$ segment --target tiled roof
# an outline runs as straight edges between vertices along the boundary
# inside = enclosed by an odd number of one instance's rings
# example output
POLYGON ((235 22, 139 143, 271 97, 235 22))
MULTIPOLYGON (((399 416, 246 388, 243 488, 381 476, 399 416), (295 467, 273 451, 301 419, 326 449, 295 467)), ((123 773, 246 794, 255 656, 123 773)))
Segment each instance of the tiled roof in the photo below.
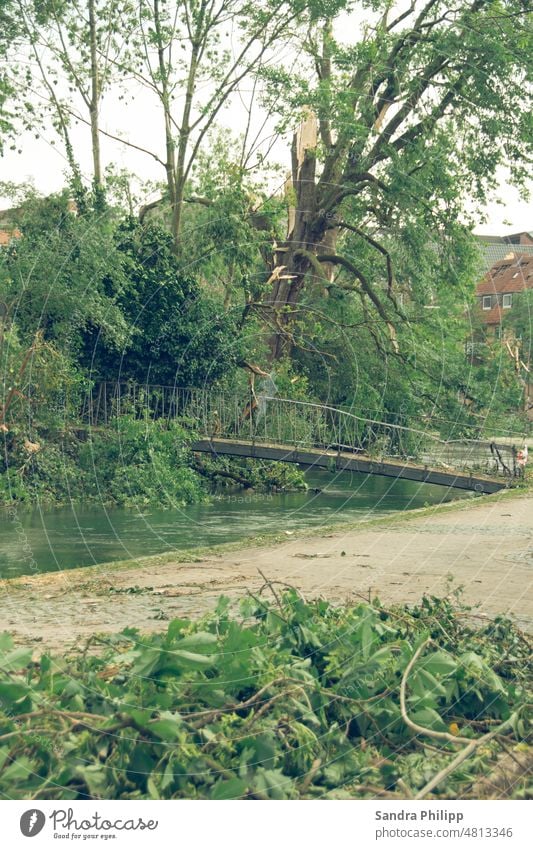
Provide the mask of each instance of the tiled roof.
MULTIPOLYGON (((485 243, 479 245, 482 257, 484 271, 488 271, 497 262, 505 258, 517 248, 506 244, 485 243)), ((533 245, 520 245, 518 248, 521 254, 529 255, 533 257, 533 245)))
POLYGON ((482 259, 483 268, 486 272, 497 262, 505 258, 512 252, 520 251, 520 253, 533 256, 533 233, 527 231, 523 231, 519 233, 510 234, 506 236, 498 236, 477 234, 473 234, 478 244, 482 259))
POLYGON ((480 296, 486 294, 500 294, 518 292, 533 288, 533 254, 529 255, 523 252, 521 246, 520 253, 513 254, 512 258, 507 258, 494 264, 476 288, 476 294, 480 296))
POLYGON ((475 238, 480 242, 484 244, 495 244, 518 245, 533 245, 533 233, 528 231, 522 231, 519 233, 511 234, 504 236, 495 236, 491 235, 475 234, 475 238))

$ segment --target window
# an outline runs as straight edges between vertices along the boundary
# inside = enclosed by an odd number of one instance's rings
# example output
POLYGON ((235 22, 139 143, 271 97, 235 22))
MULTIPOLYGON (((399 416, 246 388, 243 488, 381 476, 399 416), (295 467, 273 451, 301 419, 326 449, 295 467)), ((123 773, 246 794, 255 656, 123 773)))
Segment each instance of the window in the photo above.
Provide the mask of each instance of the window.
POLYGON ((512 294, 504 294, 503 297, 502 301, 502 305, 504 309, 513 307, 512 306, 512 294))
POLYGON ((490 310, 491 308, 492 302, 492 298, 489 294, 488 296, 483 296, 482 301, 482 306, 483 310, 490 310))

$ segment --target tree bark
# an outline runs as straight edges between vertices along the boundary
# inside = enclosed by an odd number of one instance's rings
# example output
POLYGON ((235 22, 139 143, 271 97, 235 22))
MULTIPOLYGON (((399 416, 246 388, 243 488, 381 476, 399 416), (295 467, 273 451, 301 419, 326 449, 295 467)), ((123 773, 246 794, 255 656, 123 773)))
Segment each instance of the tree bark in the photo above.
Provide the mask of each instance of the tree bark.
POLYGON ((100 85, 97 50, 98 49, 96 27, 95 0, 88 0, 89 29, 91 67, 90 119, 94 178, 94 185, 97 190, 101 188, 102 184, 102 178, 99 121, 99 109, 100 85))
POLYGON ((176 176, 175 147, 172 129, 170 98, 168 74, 165 59, 165 51, 161 27, 160 0, 154 0, 154 28, 157 40, 157 48, 158 64, 161 81, 160 99, 163 107, 166 155, 165 168, 170 206, 174 214, 176 203, 176 176))
MULTIPOLYGON (((315 115, 309 115, 293 138, 292 151, 292 172, 295 201, 294 208, 289 211, 289 221, 294 224, 282 251, 276 255, 275 262, 276 266, 284 266, 284 271, 275 282, 269 298, 269 311, 275 328, 269 340, 270 360, 274 361, 288 355, 292 348, 291 325, 291 308, 296 305, 304 285, 305 276, 313 265, 312 256, 316 254, 326 234, 328 222, 317 207, 316 166, 317 125, 315 115)), ((327 273, 325 269, 324 279, 327 273)))
POLYGON ((173 210, 173 237, 177 247, 180 235, 186 178, 186 168, 185 163, 190 134, 190 121, 196 78, 199 46, 197 41, 194 42, 192 51, 185 96, 185 101, 178 141, 178 152, 175 176, 175 196, 173 210))

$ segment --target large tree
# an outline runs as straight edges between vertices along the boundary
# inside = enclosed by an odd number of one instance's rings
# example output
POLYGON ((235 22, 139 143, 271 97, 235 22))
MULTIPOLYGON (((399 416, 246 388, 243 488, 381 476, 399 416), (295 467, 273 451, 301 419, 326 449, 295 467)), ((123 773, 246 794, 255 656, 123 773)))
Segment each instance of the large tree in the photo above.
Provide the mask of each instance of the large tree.
POLYGON ((104 173, 101 150, 101 135, 110 135, 101 125, 101 106, 104 93, 113 85, 117 87, 123 77, 118 67, 129 53, 129 38, 135 25, 131 17, 137 5, 127 0, 10 0, 17 25, 16 38, 11 38, 9 50, 11 86, 19 94, 13 101, 16 112, 23 125, 33 130, 40 128, 47 132, 49 120, 61 139, 71 173, 81 181, 80 157, 72 142, 72 124, 82 122, 90 131, 93 183, 98 192, 103 189, 104 173))
POLYGON ((16 18, 13 14, 13 9, 11 0, 0 0, 0 113, 0 153, 2 153, 6 135, 12 131, 12 116, 6 111, 6 104, 13 92, 7 69, 7 56, 9 45, 16 34, 17 30, 16 18))
MULTIPOLYGON (((154 98, 160 112, 164 156, 158 148, 150 153, 165 170, 166 196, 171 212, 171 227, 176 247, 180 246, 184 205, 187 200, 203 203, 203 199, 185 196, 198 157, 225 109, 237 95, 242 107, 254 98, 256 77, 263 67, 273 61, 281 48, 286 48, 292 39, 292 27, 309 18, 305 3, 298 0, 222 0, 139 0, 137 5, 138 27, 131 59, 117 65, 154 98)), ((254 141, 248 139, 250 128, 250 116, 242 128, 244 133, 243 161, 254 141)))
MULTIPOLYGON (((454 5, 436 0, 398 4, 378 0, 354 5, 350 17, 316 17, 304 42, 308 58, 299 75, 276 67, 268 72, 271 102, 282 116, 303 114, 304 126, 293 142, 292 193, 288 238, 273 253, 270 273, 274 269, 272 290, 258 307, 272 328, 271 355, 275 360, 291 349, 303 299, 313 290, 321 295, 336 285, 349 289, 360 299, 369 322, 384 329, 378 341, 386 351, 398 350, 396 325, 405 319, 397 298, 397 277, 410 259, 408 245, 433 243, 433 254, 453 279, 453 259, 448 243, 462 231, 457 222, 469 223, 464 209, 482 206, 495 183, 498 166, 508 165, 513 182, 524 187, 531 144, 531 33, 527 26, 526 4, 520 0, 472 0, 454 5)), ((409 296, 423 283, 424 269, 414 269, 406 283, 409 296)), ((431 299, 435 293, 425 291, 424 298, 431 299)))

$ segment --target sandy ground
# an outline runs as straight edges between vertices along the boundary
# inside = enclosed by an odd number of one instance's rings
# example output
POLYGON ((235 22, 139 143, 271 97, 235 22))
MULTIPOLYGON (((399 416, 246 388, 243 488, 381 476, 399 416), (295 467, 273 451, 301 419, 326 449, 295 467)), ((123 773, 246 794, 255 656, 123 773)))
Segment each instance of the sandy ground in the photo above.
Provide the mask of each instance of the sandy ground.
POLYGON ((424 593, 443 595, 452 587, 464 586, 463 602, 479 606, 478 613, 491 616, 502 612, 514 618, 523 628, 533 631, 533 496, 505 494, 429 509, 353 529, 329 531, 311 535, 287 535, 283 540, 259 547, 208 552, 192 559, 177 554, 44 575, 0 581, 0 629, 12 632, 20 643, 34 642, 40 648, 69 649, 94 632, 113 632, 132 625, 146 632, 165 628, 169 618, 196 616, 211 607, 222 593, 235 597, 264 584, 259 569, 270 579, 286 582, 299 588, 307 598, 323 596, 333 600, 352 600, 377 594, 385 602, 417 602, 424 593))

